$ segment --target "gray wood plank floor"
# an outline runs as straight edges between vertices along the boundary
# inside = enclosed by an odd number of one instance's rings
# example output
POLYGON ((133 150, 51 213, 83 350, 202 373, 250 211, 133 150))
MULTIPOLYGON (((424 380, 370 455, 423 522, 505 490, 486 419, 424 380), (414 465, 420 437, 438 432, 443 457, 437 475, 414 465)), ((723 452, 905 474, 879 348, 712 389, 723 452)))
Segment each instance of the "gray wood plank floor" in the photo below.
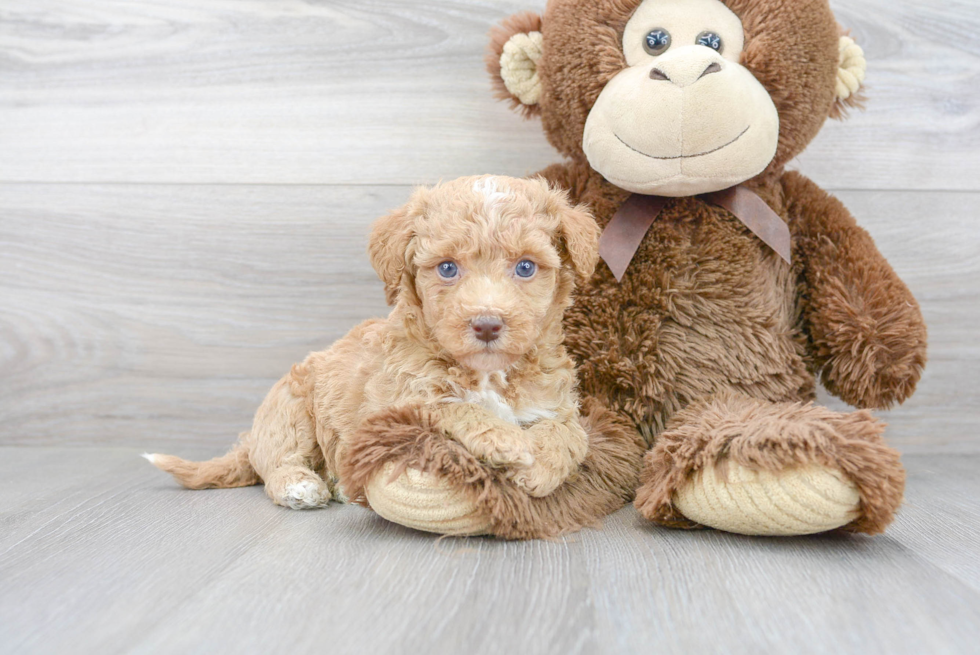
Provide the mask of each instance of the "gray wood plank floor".
POLYGON ((0 454, 0 650, 5 653, 218 653, 222 652, 327 653, 690 653, 694 652, 921 653, 975 653, 980 639, 980 572, 975 553, 980 534, 980 456, 917 455, 905 458, 910 472, 907 504, 887 536, 872 538, 838 535, 781 539, 746 538, 710 531, 670 531, 645 524, 630 506, 607 519, 603 526, 553 541, 511 543, 482 538, 442 540, 390 524, 364 508, 335 505, 320 511, 297 512, 272 506, 260 488, 196 492, 183 490, 141 460, 133 449, 3 448, 0 454))

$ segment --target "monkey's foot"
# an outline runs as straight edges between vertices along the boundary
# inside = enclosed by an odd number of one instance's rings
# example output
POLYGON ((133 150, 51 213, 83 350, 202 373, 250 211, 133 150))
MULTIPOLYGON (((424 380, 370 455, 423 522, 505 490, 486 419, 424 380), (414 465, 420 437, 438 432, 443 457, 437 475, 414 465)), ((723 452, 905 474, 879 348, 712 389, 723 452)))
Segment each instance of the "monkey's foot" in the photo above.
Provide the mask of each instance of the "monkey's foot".
POLYGON ((769 403, 727 393, 695 404, 678 413, 646 458, 635 505, 643 515, 656 522, 673 527, 707 526, 730 532, 753 535, 802 535, 837 529, 874 534, 884 531, 902 500, 905 476, 897 452, 885 445, 882 437, 883 425, 865 411, 844 414, 808 404, 769 403))
POLYGON ((696 472, 689 481, 673 494, 673 503, 678 512, 694 522, 717 529, 740 534, 779 536, 811 534, 841 528, 858 518, 860 511, 860 495, 855 484, 837 470, 818 465, 789 469, 778 472, 753 469, 729 462, 723 474, 716 466, 696 472))
POLYGON ((489 534, 491 526, 489 518, 480 509, 476 501, 462 490, 454 487, 446 478, 409 467, 392 478, 395 468, 393 463, 389 462, 365 485, 364 492, 367 501, 375 512, 387 520, 418 530, 443 534, 463 536, 489 534))
POLYGON ((340 480, 353 501, 368 505, 386 519, 415 529, 453 535, 487 534, 512 539, 551 537, 592 525, 628 502, 633 495, 644 448, 635 431, 602 407, 586 405, 581 422, 589 435, 589 453, 577 473, 550 494, 539 498, 531 496, 510 479, 505 469, 487 467, 456 442, 447 438, 427 422, 425 413, 413 408, 399 408, 383 411, 366 420, 342 455, 340 480))

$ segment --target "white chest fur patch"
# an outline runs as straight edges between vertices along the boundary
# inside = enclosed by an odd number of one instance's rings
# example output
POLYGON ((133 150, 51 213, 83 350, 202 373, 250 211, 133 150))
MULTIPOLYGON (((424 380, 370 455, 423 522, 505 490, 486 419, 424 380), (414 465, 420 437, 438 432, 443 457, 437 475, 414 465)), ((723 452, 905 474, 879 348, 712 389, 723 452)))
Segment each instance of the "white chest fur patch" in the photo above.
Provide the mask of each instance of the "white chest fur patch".
POLYGON ((535 407, 524 407, 517 411, 495 390, 490 388, 488 379, 483 379, 478 390, 468 390, 461 396, 460 401, 480 405, 488 411, 503 420, 518 425, 530 424, 543 419, 552 419, 557 416, 556 412, 550 409, 535 407))
POLYGON ((465 402, 481 405, 491 413, 506 421, 516 424, 520 423, 515 413, 512 408, 499 393, 491 389, 485 389, 478 391, 467 391, 462 400, 465 402))

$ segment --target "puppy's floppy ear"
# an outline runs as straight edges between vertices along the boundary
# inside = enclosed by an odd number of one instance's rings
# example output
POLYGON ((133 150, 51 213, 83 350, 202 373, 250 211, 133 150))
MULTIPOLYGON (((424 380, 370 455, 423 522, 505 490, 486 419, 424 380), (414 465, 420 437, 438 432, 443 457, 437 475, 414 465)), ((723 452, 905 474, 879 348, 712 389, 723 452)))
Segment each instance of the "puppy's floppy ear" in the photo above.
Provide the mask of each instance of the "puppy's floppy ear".
POLYGON ((379 219, 373 225, 368 248, 371 264, 384 284, 387 304, 391 305, 395 304, 401 288, 404 275, 408 272, 408 248, 415 231, 415 217, 410 204, 398 209, 379 219))
POLYGON ((498 99, 509 100, 512 108, 519 109, 526 119, 540 113, 539 102, 541 91, 541 81, 538 71, 538 63, 542 55, 542 20, 539 15, 528 11, 511 16, 491 30, 489 47, 486 57, 486 64, 498 99))
POLYGON ((568 208, 562 213, 561 224, 562 236, 572 267, 576 274, 577 283, 581 285, 588 282, 593 273, 598 261, 598 241, 600 233, 600 229, 589 210, 583 205, 568 208))
POLYGON ((569 203, 564 192, 552 190, 552 212, 559 218, 559 235, 569 264, 575 274, 577 284, 581 285, 588 281, 593 273, 598 261, 598 242, 601 231, 589 209, 583 205, 574 206, 569 203))

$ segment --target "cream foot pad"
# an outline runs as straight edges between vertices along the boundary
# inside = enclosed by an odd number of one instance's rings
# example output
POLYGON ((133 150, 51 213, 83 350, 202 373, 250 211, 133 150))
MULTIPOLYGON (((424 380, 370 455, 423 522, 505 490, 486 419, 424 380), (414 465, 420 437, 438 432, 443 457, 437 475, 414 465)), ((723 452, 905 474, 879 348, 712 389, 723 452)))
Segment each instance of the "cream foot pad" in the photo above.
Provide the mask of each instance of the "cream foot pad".
POLYGON ((818 465, 810 465, 778 472, 756 471, 729 461, 727 482, 713 468, 695 473, 689 481, 673 495, 674 506, 687 518, 713 528, 739 534, 778 536, 813 534, 841 527, 857 518, 860 499, 857 487, 839 471, 818 465))
POLYGON ((404 526, 428 532, 455 535, 477 535, 489 533, 490 524, 488 519, 480 515, 475 504, 457 489, 453 489, 445 479, 413 469, 408 469, 394 480, 388 483, 393 466, 390 462, 366 487, 365 494, 373 510, 385 519, 404 526))

